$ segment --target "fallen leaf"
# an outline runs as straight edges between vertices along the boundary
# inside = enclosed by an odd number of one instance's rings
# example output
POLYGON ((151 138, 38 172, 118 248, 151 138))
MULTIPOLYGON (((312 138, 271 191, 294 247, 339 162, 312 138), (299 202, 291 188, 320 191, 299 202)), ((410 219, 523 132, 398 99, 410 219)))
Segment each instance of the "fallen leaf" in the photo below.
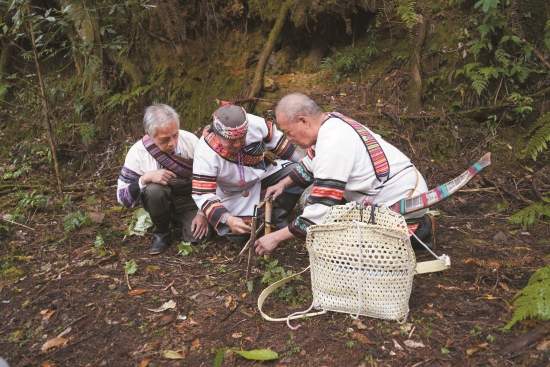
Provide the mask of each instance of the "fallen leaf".
POLYGON ((147 367, 151 358, 146 358, 142 360, 138 366, 139 367, 147 367))
POLYGON ((155 350, 160 343, 161 342, 156 341, 146 345, 146 346, 144 350, 145 352, 149 352, 155 350))
POLYGON ((95 212, 90 212, 90 217, 94 223, 98 224, 102 222, 105 216, 105 213, 95 212))
POLYGON ((54 362, 46 361, 42 363, 41 367, 54 367, 55 365, 55 363, 54 362))
POLYGON ((200 345, 200 341, 199 338, 195 338, 192 342, 191 345, 196 349, 198 349, 200 345))
POLYGON ((240 351, 235 351, 235 354, 236 353, 247 359, 258 360, 271 360, 278 359, 279 357, 277 353, 270 350, 264 349, 260 349, 262 350, 240 351))
POLYGON ((196 326, 200 324, 192 319, 189 319, 189 325, 192 326, 196 326))
POLYGON ((72 327, 70 326, 68 327, 63 331, 56 336, 59 337, 59 338, 64 336, 68 334, 72 329, 72 327))
POLYGON ((175 308, 176 304, 176 302, 172 300, 170 300, 162 305, 160 308, 156 309, 149 309, 149 311, 156 312, 162 312, 168 309, 172 309, 175 308))
POLYGON ((224 356, 223 349, 222 350, 221 348, 217 350, 216 355, 214 361, 213 367, 221 367, 223 363, 224 356))
POLYGON ((45 313, 43 317, 44 319, 48 320, 52 317, 51 316, 57 311, 53 310, 52 311, 45 313))
POLYGON ((368 328, 360 321, 362 320, 357 319, 352 322, 352 326, 358 327, 357 328, 357 329, 361 330, 365 330, 368 328))
POLYGON ((178 293, 174 287, 172 286, 170 286, 171 292, 174 294, 172 295, 176 295, 177 297, 178 293))
POLYGON ((407 347, 412 348, 423 348, 426 346, 421 342, 416 342, 412 340, 408 340, 404 341, 404 343, 407 347))
POLYGON ((232 338, 233 338, 237 339, 242 337, 242 333, 241 332, 237 332, 232 334, 232 338))
POLYGON ((548 350, 550 347, 550 338, 549 340, 545 340, 537 345, 536 348, 536 349, 541 351, 548 350))
POLYGON ((59 347, 67 343, 69 339, 65 338, 56 337, 49 340, 45 343, 43 344, 41 348, 42 352, 46 352, 51 349, 54 348, 59 347))
POLYGON ((161 354, 161 357, 168 359, 183 359, 186 358, 179 353, 175 351, 171 350, 163 350, 161 354))
POLYGON ((135 295, 139 295, 144 293, 148 291, 145 289, 136 289, 131 291, 130 292, 129 290, 128 295, 134 296, 135 295))
POLYGON ((225 298, 225 305, 229 310, 233 311, 237 306, 236 300, 231 297, 233 296, 227 295, 225 298))
POLYGON ((487 347, 488 343, 483 343, 476 346, 468 348, 466 353, 467 353, 468 357, 469 356, 473 355, 474 353, 483 348, 487 347))
POLYGON ((376 345, 377 344, 366 337, 366 336, 360 333, 354 332, 353 331, 350 335, 350 337, 359 341, 364 344, 376 345))
POLYGON ((161 319, 159 323, 159 326, 163 326, 168 324, 174 321, 175 319, 175 315, 173 314, 168 314, 170 315, 165 315, 161 317, 161 319))
POLYGON ((405 349, 394 339, 391 340, 394 342, 394 348, 399 351, 403 351, 405 349))

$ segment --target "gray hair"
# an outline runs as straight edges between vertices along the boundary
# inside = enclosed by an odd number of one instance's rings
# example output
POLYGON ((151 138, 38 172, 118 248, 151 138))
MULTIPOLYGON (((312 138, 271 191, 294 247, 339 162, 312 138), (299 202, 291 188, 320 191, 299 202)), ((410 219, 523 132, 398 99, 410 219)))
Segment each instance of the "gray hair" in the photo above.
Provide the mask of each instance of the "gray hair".
POLYGON ((144 130, 150 137, 154 137, 157 128, 164 128, 169 126, 172 122, 176 122, 179 130, 180 125, 180 121, 178 113, 171 107, 165 104, 157 103, 152 103, 154 104, 146 108, 143 120, 143 124, 144 130))
POLYGON ((294 92, 286 95, 279 101, 275 109, 275 116, 282 115, 288 121, 296 122, 297 118, 300 116, 306 116, 315 117, 324 112, 310 97, 298 92, 294 92))

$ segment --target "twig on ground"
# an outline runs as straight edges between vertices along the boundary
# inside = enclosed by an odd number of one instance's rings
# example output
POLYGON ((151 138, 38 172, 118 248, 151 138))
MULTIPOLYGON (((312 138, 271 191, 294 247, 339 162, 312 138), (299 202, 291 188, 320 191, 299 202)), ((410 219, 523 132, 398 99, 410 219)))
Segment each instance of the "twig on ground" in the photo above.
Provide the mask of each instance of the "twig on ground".
POLYGON ((34 229, 25 225, 19 223, 3 218, 2 218, 4 221, 14 224, 24 227, 33 231, 34 231, 34 229))

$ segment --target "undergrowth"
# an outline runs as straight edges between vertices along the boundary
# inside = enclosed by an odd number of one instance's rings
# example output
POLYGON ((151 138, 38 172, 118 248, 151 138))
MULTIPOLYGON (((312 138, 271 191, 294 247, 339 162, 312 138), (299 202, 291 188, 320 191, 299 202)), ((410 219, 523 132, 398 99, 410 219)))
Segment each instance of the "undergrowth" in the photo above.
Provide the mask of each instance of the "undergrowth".
POLYGON ((550 320, 550 266, 547 266, 535 272, 531 277, 526 287, 516 293, 513 299, 516 308, 512 318, 508 324, 503 327, 503 330, 508 330, 519 321, 527 319, 534 319, 540 321, 545 321, 550 320))

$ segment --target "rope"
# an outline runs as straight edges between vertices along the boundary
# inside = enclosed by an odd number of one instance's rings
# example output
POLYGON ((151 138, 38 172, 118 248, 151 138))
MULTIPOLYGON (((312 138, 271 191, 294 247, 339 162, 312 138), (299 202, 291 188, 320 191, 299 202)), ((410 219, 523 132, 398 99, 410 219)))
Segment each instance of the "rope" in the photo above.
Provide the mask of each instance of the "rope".
POLYGON ((415 235, 416 234, 409 229, 408 228, 409 233, 417 239, 420 244, 422 244, 436 259, 440 261, 443 266, 446 266, 445 260, 445 255, 443 254, 442 256, 438 256, 423 242, 415 235))
MULTIPOLYGON (((360 315, 362 310, 362 280, 361 282, 362 274, 362 245, 361 230, 358 222, 355 219, 353 222, 357 230, 358 236, 359 252, 359 256, 358 260, 359 264, 358 275, 358 308, 357 315, 350 315, 353 319, 357 319, 360 315)), ((372 216, 372 220, 374 221, 374 216, 372 216)))

